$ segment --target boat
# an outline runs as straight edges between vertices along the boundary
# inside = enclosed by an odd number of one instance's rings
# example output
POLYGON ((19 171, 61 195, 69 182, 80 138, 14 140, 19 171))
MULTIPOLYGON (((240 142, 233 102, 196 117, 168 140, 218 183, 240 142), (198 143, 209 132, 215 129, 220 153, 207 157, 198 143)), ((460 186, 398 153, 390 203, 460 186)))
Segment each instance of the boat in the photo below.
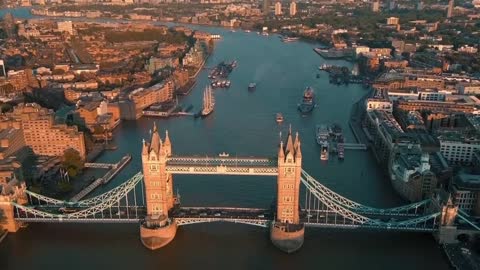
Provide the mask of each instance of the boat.
POLYGON ((323 161, 325 161, 329 159, 329 145, 328 141, 324 141, 321 146, 321 152, 320 159, 323 161))
POLYGON ((282 40, 282 42, 294 42, 299 40, 299 37, 283 37, 282 40))
POLYGON ((276 116, 276 122, 278 123, 282 123, 284 119, 283 115, 281 113, 277 113, 276 116))
POLYGON ((253 83, 253 82, 248 85, 248 90, 255 90, 256 88, 256 83, 253 83))
POLYGON ((229 157, 229 154, 224 152, 223 152, 219 154, 219 157, 229 157))
POLYGON ((201 112, 201 113, 202 116, 206 116, 210 114, 214 110, 215 100, 213 95, 212 88, 209 86, 207 86, 204 92, 203 101, 203 108, 201 112))
POLYGON ((228 89, 231 85, 231 82, 229 80, 225 82, 227 83, 225 85, 228 89))
POLYGON ((304 92, 303 97, 302 104, 301 102, 298 106, 298 110, 303 114, 310 113, 313 109, 315 107, 314 92, 312 87, 307 87, 304 92))
POLYGON ((250 33, 251 31, 252 30, 247 30, 249 29, 245 30, 246 33, 250 33))
POLYGON ((323 143, 328 141, 329 132, 327 126, 323 124, 316 126, 316 138, 317 144, 322 145, 323 143))
POLYGON ((261 35, 265 36, 269 36, 269 33, 267 32, 262 32, 261 35))
POLYGON ((338 159, 343 160, 344 158, 344 150, 345 152, 344 145, 344 141, 343 136, 340 136, 338 139, 337 149, 338 151, 338 159))

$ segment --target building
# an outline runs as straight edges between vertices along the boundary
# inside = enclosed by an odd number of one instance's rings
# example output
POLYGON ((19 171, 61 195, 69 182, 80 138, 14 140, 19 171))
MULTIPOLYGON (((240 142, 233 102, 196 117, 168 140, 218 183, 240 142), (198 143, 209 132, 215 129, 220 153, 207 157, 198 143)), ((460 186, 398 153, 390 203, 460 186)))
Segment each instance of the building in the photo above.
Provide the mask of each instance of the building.
POLYGON ((60 21, 58 22, 57 23, 57 27, 58 31, 63 33, 64 32, 69 33, 67 34, 73 35, 74 33, 73 26, 73 22, 71 21, 60 21))
POLYGON ((5 65, 3 60, 0 60, 0 77, 2 78, 6 78, 7 74, 5 69, 5 65))
POLYGON ((396 0, 390 0, 389 3, 389 10, 391 11, 396 9, 397 5, 395 1, 396 0))
POLYGON ((282 3, 279 1, 278 0, 275 4, 275 10, 274 12, 275 16, 279 16, 282 15, 282 3))
POLYGON ((157 71, 166 67, 170 67, 174 68, 178 66, 179 66, 179 59, 176 57, 166 57, 162 58, 154 57, 153 56, 148 59, 145 69, 151 74, 155 73, 157 71))
POLYGON ((82 158, 86 157, 85 141, 83 132, 79 132, 77 126, 69 126, 61 124, 56 124, 54 120, 54 112, 34 103, 29 103, 25 104, 21 103, 14 108, 13 112, 7 114, 1 119, 0 127, 3 129, 8 127, 19 128, 23 130, 25 145, 30 147, 36 155, 57 156, 62 156, 65 150, 72 148, 79 152, 82 158))
POLYGON ((432 101, 445 101, 446 99, 446 94, 445 92, 429 91, 419 91, 418 94, 418 98, 419 100, 432 101))
POLYGON ((440 143, 440 151, 441 153, 449 163, 456 164, 460 164, 469 165, 473 163, 474 152, 480 150, 480 140, 479 136, 468 136, 457 131, 445 131, 440 133, 439 134, 438 139, 440 143))
POLYGON ((289 15, 291 16, 295 16, 297 12, 297 6, 295 0, 292 0, 290 4, 289 11, 289 15))
POLYGON ((397 17, 390 17, 388 18, 387 19, 387 25, 398 25, 399 23, 399 18, 397 17))
POLYGON ((15 24, 15 20, 12 14, 10 13, 6 13, 3 19, 3 26, 5 30, 7 37, 15 37, 16 35, 15 24))
POLYGON ((12 127, 0 130, 0 160, 3 160, 15 153, 23 147, 25 146, 25 142, 23 137, 23 133, 21 129, 17 129, 12 127))
POLYGON ((419 144, 411 144, 404 146, 406 145, 395 146, 392 155, 390 163, 390 177, 392 185, 399 195, 411 202, 419 201, 430 197, 437 186, 437 180, 435 174, 430 170, 429 155, 428 153, 423 153, 419 144))
POLYGON ((446 114, 455 112, 472 113, 476 110, 474 103, 454 102, 429 101, 426 100, 398 100, 395 106, 396 109, 408 111, 416 111, 414 110, 439 113, 446 113, 446 114))
POLYGON ((480 84, 478 83, 458 83, 456 86, 456 87, 458 94, 462 94, 469 95, 467 94, 476 95, 480 94, 480 84))
POLYGON ((466 119, 464 119, 464 115, 460 113, 447 113, 449 114, 441 113, 429 113, 426 117, 426 127, 429 132, 433 132, 440 129, 448 129, 458 128, 465 125, 464 124, 464 123, 466 119))
POLYGON ((393 106, 391 101, 389 100, 387 91, 381 90, 376 90, 374 95, 372 98, 368 98, 366 101, 366 110, 369 111, 377 110, 386 111, 391 113, 393 110, 393 106))
POLYGON ((355 48, 355 54, 358 58, 361 55, 367 55, 370 51, 370 47, 366 46, 358 46, 356 47, 355 48))
POLYGON ((453 202, 462 210, 469 214, 477 217, 480 216, 480 175, 469 174, 461 172, 454 178, 450 187, 450 190, 453 196, 453 202))
POLYGON ((379 12, 380 10, 380 1, 378 0, 374 0, 374 2, 372 4, 372 12, 379 12))
POLYGON ((270 9, 270 4, 269 0, 263 0, 263 10, 262 8, 264 16, 268 16, 270 9))
POLYGON ((454 0, 449 0, 447 12, 447 18, 451 18, 453 15, 454 4, 454 0))
POLYGON ((142 88, 137 89, 130 93, 128 98, 133 104, 133 108, 135 112, 135 117, 136 119, 140 118, 143 114, 143 110, 156 103, 168 102, 173 100, 174 88, 174 83, 171 81, 164 83, 160 83, 146 89, 142 88))
POLYGON ((405 134, 400 125, 393 116, 391 112, 379 110, 372 110, 367 112, 365 119, 365 125, 368 131, 368 135, 373 142, 372 143, 375 155, 379 162, 387 165, 394 147, 397 144, 405 144, 411 142, 411 138, 405 134))

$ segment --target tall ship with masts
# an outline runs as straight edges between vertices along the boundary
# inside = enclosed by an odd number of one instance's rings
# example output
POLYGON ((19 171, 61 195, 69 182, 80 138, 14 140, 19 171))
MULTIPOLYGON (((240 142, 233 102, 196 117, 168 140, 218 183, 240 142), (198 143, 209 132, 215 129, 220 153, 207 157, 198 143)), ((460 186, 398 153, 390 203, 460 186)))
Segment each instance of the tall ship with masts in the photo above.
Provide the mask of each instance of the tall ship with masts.
POLYGON ((205 90, 204 89, 203 102, 203 108, 201 112, 202 117, 203 116, 206 116, 213 112, 215 104, 215 101, 212 89, 210 86, 207 86, 205 90))

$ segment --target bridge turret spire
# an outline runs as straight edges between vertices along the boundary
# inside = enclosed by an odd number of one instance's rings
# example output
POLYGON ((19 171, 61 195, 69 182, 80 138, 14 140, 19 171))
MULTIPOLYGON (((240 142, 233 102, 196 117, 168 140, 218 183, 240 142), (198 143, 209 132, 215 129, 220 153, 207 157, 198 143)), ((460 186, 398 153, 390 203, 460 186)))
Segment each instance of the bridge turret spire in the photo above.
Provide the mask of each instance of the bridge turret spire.
POLYGON ((154 151, 156 154, 160 154, 160 150, 162 142, 157 129, 155 123, 154 124, 153 132, 152 134, 150 146, 150 151, 154 151))
POLYGON ((295 158, 296 162, 299 162, 302 157, 301 148, 301 144, 299 140, 296 144, 295 154, 295 158))
POLYGON ((169 136, 168 130, 166 130, 165 135, 166 133, 165 138, 163 146, 164 151, 166 156, 170 156, 171 154, 171 142, 169 136))
POLYGON ((286 150, 286 154, 290 153, 294 154, 294 148, 292 136, 291 132, 291 128, 290 128, 287 140, 286 150))
POLYGON ((146 139, 142 139, 142 155, 148 155, 148 152, 149 148, 148 150, 149 147, 145 140, 146 139))
POLYGON ((278 159, 282 161, 283 163, 285 156, 283 142, 284 141, 280 141, 280 144, 278 152, 278 159))

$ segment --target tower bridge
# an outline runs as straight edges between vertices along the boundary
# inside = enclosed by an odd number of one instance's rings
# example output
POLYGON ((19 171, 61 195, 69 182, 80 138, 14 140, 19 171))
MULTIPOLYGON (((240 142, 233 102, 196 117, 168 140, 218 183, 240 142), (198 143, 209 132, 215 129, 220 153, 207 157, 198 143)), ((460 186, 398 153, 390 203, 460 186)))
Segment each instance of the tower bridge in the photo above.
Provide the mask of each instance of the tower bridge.
POLYGON ((408 205, 384 209, 366 206, 344 197, 325 186, 302 169, 301 141, 297 133, 295 140, 290 131, 285 143, 281 142, 276 159, 268 158, 240 157, 176 156, 172 154, 172 147, 168 132, 162 141, 155 125, 150 142, 142 142, 142 158, 143 170, 120 185, 105 193, 91 198, 77 201, 64 201, 51 198, 26 190, 25 186, 17 187, 7 196, 0 196, 0 208, 5 212, 9 231, 18 231, 22 222, 93 223, 136 223, 140 225, 140 237, 143 244, 150 249, 159 249, 174 239, 178 226, 210 222, 231 222, 269 228, 272 243, 285 252, 294 252, 302 246, 305 227, 314 227, 419 232, 431 232, 438 236, 439 242, 450 242, 455 240, 456 232, 455 219, 459 218, 468 219, 451 201, 437 197, 408 205), (173 193, 173 174, 263 175, 277 177, 276 204, 270 208, 198 207, 182 207, 178 196, 173 193))

